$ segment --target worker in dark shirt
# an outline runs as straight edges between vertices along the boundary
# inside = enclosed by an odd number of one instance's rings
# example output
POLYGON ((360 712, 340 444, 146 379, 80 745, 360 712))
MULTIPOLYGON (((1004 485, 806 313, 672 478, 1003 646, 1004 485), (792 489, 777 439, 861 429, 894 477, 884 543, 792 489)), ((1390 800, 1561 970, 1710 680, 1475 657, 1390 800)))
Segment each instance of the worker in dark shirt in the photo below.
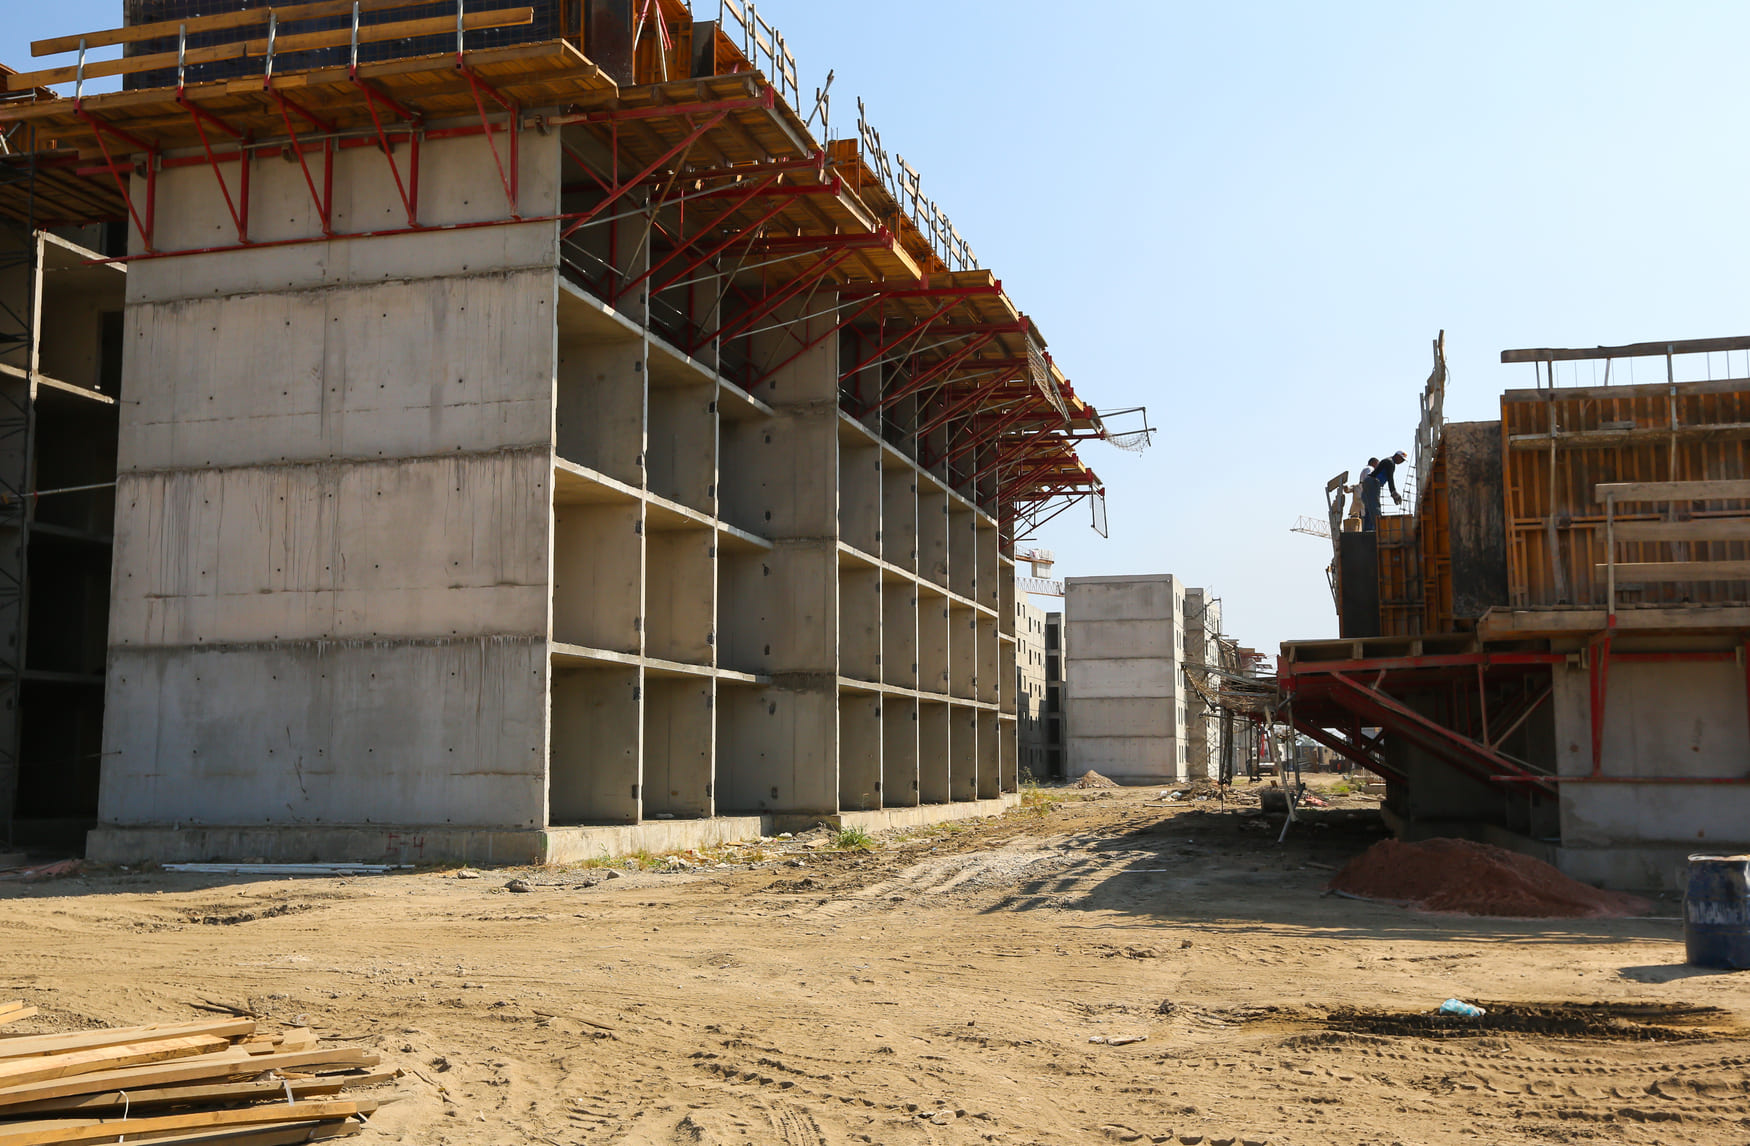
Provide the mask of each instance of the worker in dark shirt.
POLYGON ((1382 459, 1374 469, 1370 479, 1374 484, 1372 499, 1375 516, 1377 516, 1378 498, 1378 491, 1380 487, 1389 489, 1395 505, 1402 505, 1402 498, 1395 485, 1395 468, 1406 460, 1406 453, 1400 450, 1390 457, 1382 459))

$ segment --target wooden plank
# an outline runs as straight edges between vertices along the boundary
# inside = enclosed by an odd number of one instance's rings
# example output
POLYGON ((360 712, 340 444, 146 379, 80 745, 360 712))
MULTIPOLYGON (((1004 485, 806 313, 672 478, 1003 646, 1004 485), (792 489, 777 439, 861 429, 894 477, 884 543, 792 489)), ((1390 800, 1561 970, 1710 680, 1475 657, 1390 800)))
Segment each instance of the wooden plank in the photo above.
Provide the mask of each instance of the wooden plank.
POLYGON ((226 1049, 229 1043, 224 1039, 205 1035, 197 1035, 124 1044, 44 1056, 34 1056, 0 1063, 0 1086, 14 1086, 184 1057, 207 1054, 226 1049))
MULTIPOLYGON (((369 43, 437 35, 455 31, 456 21, 448 16, 415 19, 360 26, 359 43, 369 43)), ((172 51, 103 61, 88 61, 82 73, 86 79, 156 70, 178 65, 178 52, 172 51)), ((350 28, 277 36, 275 43, 276 56, 351 44, 350 28)), ((216 62, 241 57, 266 57, 267 39, 262 39, 190 49, 181 57, 188 64, 216 62)), ((534 21, 531 7, 465 13, 463 20, 464 28, 471 30, 527 25, 534 21)), ((36 86, 72 82, 80 76, 78 66, 64 66, 5 77, 7 90, 22 90, 36 86)))
POLYGON ((234 1110, 209 1111, 151 1117, 108 1120, 58 1120, 55 1126, 17 1130, 0 1125, 0 1146, 70 1146, 81 1143, 95 1143, 158 1135, 166 1132, 333 1119, 374 1112, 380 1104, 369 1100, 281 1103, 234 1110))
MULTIPOLYGON (((1603 631, 1608 621, 1604 608, 1580 609, 1506 609, 1497 607, 1489 611, 1479 622, 1479 632, 1484 640, 1515 639, 1537 636, 1567 636, 1603 631)), ((1680 631, 1688 632, 1741 630, 1750 627, 1750 608, 1739 606, 1677 606, 1666 608, 1618 608, 1617 630, 1643 632, 1680 631)))
POLYGON ((248 1036, 255 1032, 256 1024, 252 1019, 218 1019, 147 1025, 123 1028, 112 1028, 52 1035, 18 1036, 0 1038, 0 1060, 36 1055, 53 1054, 177 1036, 206 1035, 229 1039, 248 1036))
POLYGON ((194 1132, 150 1139, 153 1146, 296 1146, 303 1143, 329 1140, 358 1135, 365 1129, 364 1124, 354 1119, 288 1123, 266 1128, 252 1128, 194 1132))
POLYGON ((39 1009, 33 1006, 6 1011, 0 1014, 0 1025, 4 1025, 34 1016, 39 1013, 39 1009))
POLYGON ((1750 499, 1750 480, 1734 480, 1632 482, 1600 483, 1595 488, 1596 501, 1601 505, 1613 493, 1618 503, 1629 501, 1683 501, 1737 499, 1750 499))
POLYGON ((1697 542, 1750 540, 1750 518, 1704 518, 1681 522, 1642 521, 1616 522, 1614 526, 1615 539, 1619 542, 1637 542, 1676 541, 1697 542))
MULTIPOLYGON (((81 39, 87 50, 154 39, 174 38, 185 25, 189 34, 254 26, 266 27, 270 11, 277 12, 281 25, 290 22, 351 14, 354 0, 315 0, 315 2, 270 8, 266 6, 179 21, 162 21, 92 32, 55 37, 31 42, 31 56, 36 57, 79 51, 81 39)), ((358 0, 361 13, 417 6, 430 0, 358 0)))
MULTIPOLYGON (((1619 563, 1615 564, 1616 578, 1619 587, 1625 583, 1648 582, 1709 582, 1750 580, 1750 560, 1711 562, 1701 561, 1645 562, 1619 563)), ((1608 566, 1597 564, 1595 568, 1601 576, 1608 566)))
POLYGON ((1597 360, 1615 358, 1642 357, 1714 352, 1750 349, 1750 336, 1640 343, 1609 347, 1562 349, 1551 348, 1506 350, 1501 353, 1501 361, 1506 364, 1540 362, 1597 360))
POLYGON ((401 1076, 399 1069, 367 1074, 339 1075, 287 1081, 255 1081, 142 1089, 108 1089, 101 1093, 73 1095, 7 1106, 4 1116, 9 1119, 31 1114, 74 1112, 96 1115, 108 1112, 182 1105, 226 1105, 262 1099, 285 1099, 288 1089, 293 1100, 334 1095, 343 1090, 373 1086, 393 1081, 401 1076))
POLYGON ((68 1079, 0 1089, 0 1111, 19 1103, 119 1089, 145 1088, 201 1081, 252 1078, 267 1070, 372 1068, 380 1064, 380 1057, 356 1046, 326 1050, 255 1056, 230 1051, 172 1062, 93 1073, 68 1079))
POLYGON ((1555 433, 1512 435, 1509 439, 1509 447, 1516 451, 1547 451, 1552 442, 1560 449, 1607 448, 1644 441, 1665 442, 1675 436, 1680 442, 1750 438, 1750 424, 1741 422, 1678 426, 1674 432, 1670 427, 1652 426, 1629 429, 1562 431, 1555 433))
MULTIPOLYGON (((1672 385, 1662 381, 1655 383, 1614 383, 1610 385, 1558 387, 1552 391, 1556 402, 1642 397, 1665 397, 1672 392, 1672 385)), ((1726 378, 1675 383, 1677 397, 1705 394, 1732 393, 1750 390, 1750 378, 1726 378)), ((1510 389, 1503 392, 1502 401, 1510 403, 1546 403, 1551 400, 1552 390, 1546 387, 1527 389, 1510 389)))

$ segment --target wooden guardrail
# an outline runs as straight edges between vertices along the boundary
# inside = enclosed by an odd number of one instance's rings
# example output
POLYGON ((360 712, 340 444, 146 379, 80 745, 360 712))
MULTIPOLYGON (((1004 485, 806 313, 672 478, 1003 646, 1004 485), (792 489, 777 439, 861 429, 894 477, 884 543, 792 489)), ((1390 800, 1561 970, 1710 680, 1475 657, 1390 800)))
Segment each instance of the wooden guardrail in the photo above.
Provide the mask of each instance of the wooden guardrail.
POLYGON ((1619 578, 1636 582, 1734 581, 1750 579, 1750 560, 1703 560, 1618 562, 1616 547, 1619 542, 1676 542, 1707 543, 1750 540, 1750 516, 1696 518, 1685 521, 1615 521, 1618 503, 1688 503, 1717 500, 1750 500, 1750 480, 1722 480, 1600 483, 1595 488, 1595 497, 1605 505, 1605 561, 1596 567, 1606 575, 1608 614, 1614 620, 1617 607, 1617 582, 1619 578))
POLYGON ((68 83, 82 86, 85 80, 244 58, 261 58, 269 64, 276 55, 403 39, 457 32, 459 44, 462 32, 532 24, 533 8, 522 7, 466 12, 462 0, 457 0, 455 15, 363 24, 362 15, 430 4, 430 0, 316 0, 312 2, 122 27, 35 41, 31 45, 33 57, 78 53, 77 62, 36 71, 1 75, 8 92, 68 83), (178 41, 177 50, 93 61, 87 54, 95 49, 168 39, 178 41), (268 34, 215 45, 188 48, 188 35, 233 30, 265 29, 268 34), (282 24, 351 15, 351 27, 287 34, 280 31, 282 24))

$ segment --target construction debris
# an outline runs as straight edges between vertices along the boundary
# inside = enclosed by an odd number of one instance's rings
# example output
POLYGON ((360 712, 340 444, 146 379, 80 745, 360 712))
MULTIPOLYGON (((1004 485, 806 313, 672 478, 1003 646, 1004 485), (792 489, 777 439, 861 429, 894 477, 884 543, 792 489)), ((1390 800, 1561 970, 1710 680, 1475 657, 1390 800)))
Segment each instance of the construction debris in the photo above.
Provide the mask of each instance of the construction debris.
POLYGON ((1107 789, 1120 787, 1117 783, 1095 771, 1090 769, 1081 776, 1072 786, 1079 789, 1107 789))
MULTIPOLYGON (((379 1057, 361 1047, 321 1046, 314 1032, 301 1027, 273 1035, 260 1034, 253 1019, 222 1019, 41 1035, 17 1035, 0 1039, 0 1146, 32 1146, 148 1140, 162 1144, 203 1142, 222 1131, 222 1140, 255 1143, 307 1142, 353 1135, 366 1126, 368 1115, 394 1097, 339 1099, 340 1092, 378 1086, 399 1077, 400 1070, 378 1071, 379 1057)), ((0 1003, 0 1024, 36 1013, 17 999, 0 1003)))
POLYGON ((1344 895, 1385 902, 1432 912, 1504 918, 1619 918, 1647 914, 1653 906, 1647 901, 1627 894, 1598 889, 1571 879, 1549 864, 1502 848, 1458 839, 1436 839, 1414 844, 1386 838, 1349 863, 1329 884, 1330 889, 1344 895))
POLYGON ((0 872, 0 880, 31 882, 79 874, 84 869, 82 861, 75 859, 66 859, 44 864, 0 872))

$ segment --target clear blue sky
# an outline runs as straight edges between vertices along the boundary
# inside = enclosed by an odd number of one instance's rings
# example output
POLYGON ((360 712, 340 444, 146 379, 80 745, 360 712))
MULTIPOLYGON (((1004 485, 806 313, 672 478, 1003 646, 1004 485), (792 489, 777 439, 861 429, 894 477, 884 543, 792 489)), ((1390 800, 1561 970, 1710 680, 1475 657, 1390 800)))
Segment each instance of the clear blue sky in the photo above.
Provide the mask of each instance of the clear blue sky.
MULTIPOLYGON (((853 126, 859 94, 887 142, 923 172, 925 193, 936 199, 1050 340, 1055 357, 1086 399, 1107 408, 1147 404, 1159 437, 1141 458, 1094 444, 1084 454, 1108 483, 1112 539, 1099 540, 1078 508, 1044 532, 1064 575, 1173 572, 1224 597, 1228 630, 1261 649, 1336 629, 1323 573, 1329 546, 1288 530, 1297 515, 1322 513, 1324 481, 1375 453, 1411 446, 1433 336, 1444 327, 1453 374, 1447 414, 1456 420, 1497 418, 1500 389, 1530 383, 1530 368, 1499 366, 1500 349, 1746 334, 1745 108, 1750 105, 1750 5, 1721 3, 1189 3, 1131 0, 1075 7, 1035 0, 889 0, 881 5, 768 0, 759 9, 788 36, 808 91, 835 68, 835 125, 853 126)), ((30 38, 119 24, 120 0, 67 0, 51 6, 7 0, 0 60, 25 65, 30 38)))

